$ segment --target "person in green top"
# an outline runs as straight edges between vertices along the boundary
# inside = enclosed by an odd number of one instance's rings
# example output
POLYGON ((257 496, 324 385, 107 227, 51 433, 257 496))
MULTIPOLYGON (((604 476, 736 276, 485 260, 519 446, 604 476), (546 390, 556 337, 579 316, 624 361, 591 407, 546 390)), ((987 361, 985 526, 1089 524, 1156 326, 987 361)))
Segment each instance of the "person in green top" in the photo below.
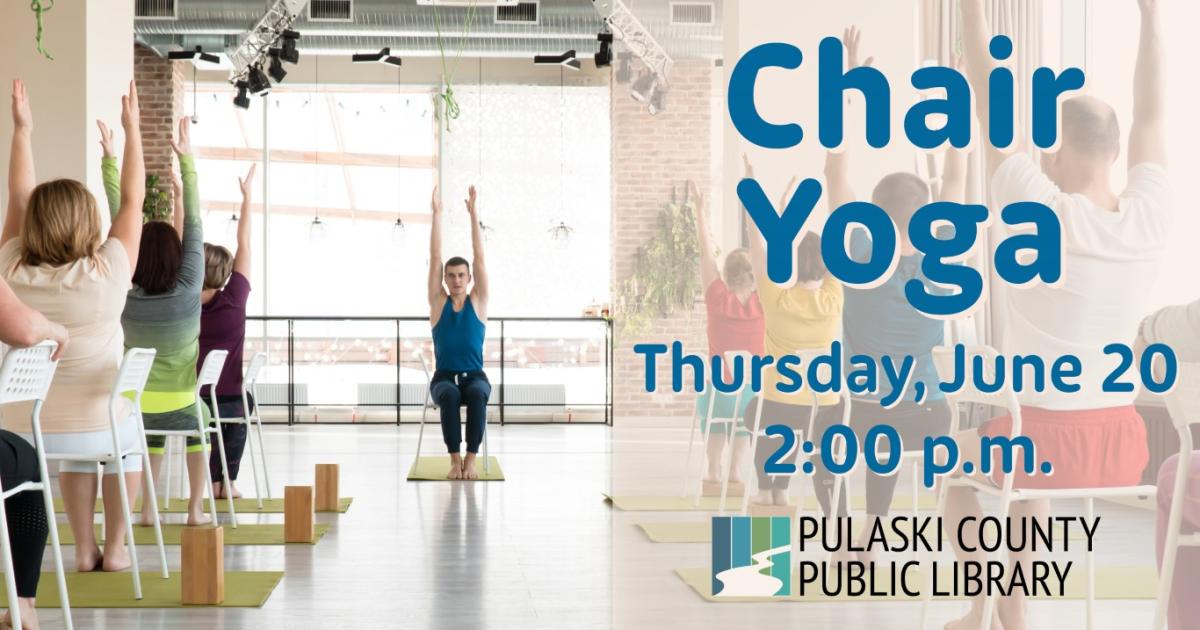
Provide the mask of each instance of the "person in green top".
MULTIPOLYGON (((157 353, 142 399, 143 422, 149 430, 194 430, 198 428, 195 392, 199 348, 198 344, 204 269, 202 220, 200 214, 196 173, 189 140, 189 118, 180 118, 177 136, 171 143, 179 159, 181 179, 175 182, 175 226, 154 220, 144 225, 140 243, 140 253, 122 317, 126 348, 154 348, 157 353)), ((208 478, 207 456, 200 439, 189 437, 187 441, 187 461, 190 492, 187 525, 199 525, 212 522, 202 507, 206 488, 211 488, 208 478)), ((101 122, 102 172, 111 211, 120 195, 119 175, 111 144, 112 135, 101 122)), ((153 477, 159 476, 166 438, 152 435, 147 437, 153 477)), ((152 524, 148 501, 143 501, 142 525, 152 524)), ((148 483, 143 483, 143 500, 149 492, 148 483)))

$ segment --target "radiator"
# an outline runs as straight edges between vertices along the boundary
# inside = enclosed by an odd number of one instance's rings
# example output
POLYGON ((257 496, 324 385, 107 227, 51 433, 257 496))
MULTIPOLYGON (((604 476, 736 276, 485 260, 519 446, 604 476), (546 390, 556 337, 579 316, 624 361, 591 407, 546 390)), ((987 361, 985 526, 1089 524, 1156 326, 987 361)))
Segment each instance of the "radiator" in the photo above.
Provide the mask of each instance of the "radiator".
MULTIPOLYGON (((512 384, 504 387, 504 400, 507 410, 516 411, 540 412, 549 414, 564 411, 566 406, 565 386, 549 384, 512 384)), ((396 383, 360 383, 357 387, 357 405, 396 405, 396 383)), ((426 394, 427 386, 423 384, 401 384, 401 403, 407 405, 419 405, 424 403, 426 394)), ((493 387, 488 404, 496 405, 500 403, 500 387, 493 387)))
MULTIPOLYGON (((261 404, 268 405, 288 405, 288 384, 284 383, 263 383, 259 382, 256 387, 261 404)), ((295 397, 294 401, 296 405, 307 405, 308 401, 308 393, 307 384, 299 383, 294 385, 295 397)))

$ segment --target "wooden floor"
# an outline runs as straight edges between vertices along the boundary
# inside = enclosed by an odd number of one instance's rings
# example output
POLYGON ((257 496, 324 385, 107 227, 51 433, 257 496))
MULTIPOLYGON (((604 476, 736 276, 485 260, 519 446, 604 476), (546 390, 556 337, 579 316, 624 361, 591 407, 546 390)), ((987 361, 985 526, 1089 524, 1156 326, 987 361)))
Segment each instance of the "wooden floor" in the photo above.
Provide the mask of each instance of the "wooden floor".
MULTIPOLYGON (((348 514, 317 516, 334 527, 317 546, 226 547, 227 570, 284 570, 286 577, 262 609, 75 610, 76 628, 436 628, 440 629, 609 628, 707 628, 768 627, 916 629, 918 606, 910 603, 768 604, 707 604, 672 574, 675 568, 707 566, 708 544, 653 544, 634 525, 634 521, 701 519, 702 515, 614 511, 602 500, 601 492, 677 495, 687 430, 627 419, 618 430, 595 426, 490 426, 491 454, 500 457, 508 481, 488 483, 406 482, 416 439, 414 427, 322 426, 268 428, 267 446, 276 493, 287 483, 311 483, 315 463, 340 463, 342 494, 355 497, 348 514)), ((1153 513, 1124 508, 1105 508, 1100 537, 1100 564, 1153 564, 1153 513)), ((1150 625, 1153 602, 1101 601, 1096 628, 1141 628, 1150 625)), ((1084 628, 1082 602, 1034 604, 1031 628, 1084 628)), ((963 603, 945 603, 934 606, 936 627, 962 612, 963 603)), ((142 547, 142 565, 151 570, 157 561, 152 547, 142 547)), ((282 522, 282 515, 243 516, 243 522, 282 522)), ((43 610, 44 627, 55 627, 60 620, 56 610, 43 610)), ((168 548, 169 562, 178 567, 178 547, 168 548)), ((251 490, 247 459, 242 485, 251 490)))

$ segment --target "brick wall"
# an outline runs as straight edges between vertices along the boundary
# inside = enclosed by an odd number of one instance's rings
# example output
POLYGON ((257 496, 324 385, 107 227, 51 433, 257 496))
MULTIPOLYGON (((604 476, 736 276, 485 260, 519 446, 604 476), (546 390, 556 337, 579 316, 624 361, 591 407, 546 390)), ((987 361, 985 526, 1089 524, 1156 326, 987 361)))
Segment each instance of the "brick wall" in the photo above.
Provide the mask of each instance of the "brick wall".
MULTIPOLYGON (((711 124, 714 69, 711 61, 689 61, 676 63, 670 76, 671 87, 665 111, 651 117, 644 104, 631 99, 628 85, 612 84, 612 231, 614 296, 633 270, 638 250, 656 231, 659 213, 671 199, 673 185, 680 191, 688 179, 693 179, 708 198, 712 198, 712 155, 711 124)), ((706 351, 705 316, 700 294, 694 308, 654 322, 649 332, 635 336, 624 333, 618 320, 614 365, 614 401, 616 417, 677 417, 691 415, 695 394, 671 394, 669 373, 659 375, 656 394, 646 393, 643 360, 631 350, 634 344, 645 342, 666 343, 679 339, 689 351, 706 351)))
POLYGON ((134 44, 134 74, 138 89, 141 112, 141 126, 147 174, 158 174, 161 188, 170 195, 170 170, 173 166, 173 150, 170 143, 179 117, 184 114, 184 98, 185 62, 175 62, 159 56, 149 48, 134 44))

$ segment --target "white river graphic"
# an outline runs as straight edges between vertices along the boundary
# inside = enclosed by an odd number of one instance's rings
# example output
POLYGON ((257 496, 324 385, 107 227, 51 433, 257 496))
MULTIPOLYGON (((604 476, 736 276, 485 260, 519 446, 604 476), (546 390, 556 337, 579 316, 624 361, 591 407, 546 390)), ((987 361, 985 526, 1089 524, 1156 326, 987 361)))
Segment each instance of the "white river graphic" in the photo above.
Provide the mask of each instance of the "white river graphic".
POLYGON ((765 575, 759 572, 774 566, 772 557, 778 554, 790 552, 790 544, 761 552, 752 556, 752 565, 728 569, 718 573, 715 577, 722 583, 723 589, 714 597, 753 597, 774 596, 782 586, 782 581, 769 575, 765 575))

